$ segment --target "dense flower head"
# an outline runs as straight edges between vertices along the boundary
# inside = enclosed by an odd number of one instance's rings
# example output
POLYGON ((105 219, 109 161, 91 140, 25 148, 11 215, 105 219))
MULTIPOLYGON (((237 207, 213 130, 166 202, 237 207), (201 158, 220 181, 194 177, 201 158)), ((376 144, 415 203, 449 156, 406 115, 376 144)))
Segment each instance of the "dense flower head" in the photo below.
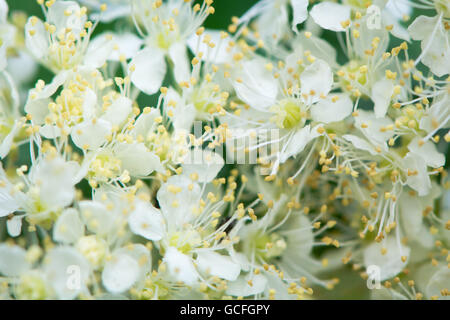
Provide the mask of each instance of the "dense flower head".
POLYGON ((207 29, 204 24, 215 12, 213 0, 36 0, 43 10, 39 18, 10 10, 5 0, 0 0, 0 299, 296 299, 353 298, 394 299, 447 299, 450 295, 450 184, 447 161, 450 138, 450 6, 447 0, 320 0, 258 0, 241 17, 234 17, 226 30, 207 29))

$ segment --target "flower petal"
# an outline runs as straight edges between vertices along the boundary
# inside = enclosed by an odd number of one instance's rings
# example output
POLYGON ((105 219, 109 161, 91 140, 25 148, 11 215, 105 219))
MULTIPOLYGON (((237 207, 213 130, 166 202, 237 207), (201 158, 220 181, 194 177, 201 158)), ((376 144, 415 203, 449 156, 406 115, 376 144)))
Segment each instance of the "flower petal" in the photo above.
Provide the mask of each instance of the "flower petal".
POLYGON ((408 148, 411 152, 417 155, 422 157, 426 164, 426 165, 434 168, 438 168, 444 166, 445 162, 445 155, 439 152, 438 151, 435 144, 428 140, 425 142, 421 141, 420 137, 416 137, 409 143, 408 148))
POLYGON ((129 98, 122 96, 118 97, 120 98, 115 99, 112 103, 107 109, 103 116, 101 118, 110 122, 113 126, 115 125, 119 126, 125 121, 126 121, 132 110, 132 102, 129 98))
POLYGON ((183 172, 186 176, 190 176, 192 174, 198 174, 198 182, 209 182, 213 180, 224 166, 224 159, 218 154, 212 151, 195 148, 190 151, 187 156, 184 160, 183 166, 183 172))
POLYGON ((323 95, 327 96, 331 89, 333 82, 333 75, 330 66, 325 61, 317 59, 314 63, 310 65, 302 72, 300 76, 301 86, 301 92, 302 96, 307 95, 307 103, 313 103, 318 102, 322 94, 323 95))
POLYGON ((30 18, 25 26, 25 41, 27 49, 31 52, 34 57, 38 59, 41 59, 45 57, 49 48, 49 44, 44 24, 40 19, 35 20, 34 18, 30 18))
POLYGON ((130 77, 133 84, 139 89, 145 93, 151 95, 157 92, 161 86, 166 73, 166 64, 163 52, 155 48, 147 47, 137 53, 130 63, 130 66, 133 66, 134 71, 130 71, 131 75, 130 77))
POLYGON ((67 300, 76 298, 79 294, 85 290, 87 281, 90 273, 90 266, 86 259, 73 247, 57 247, 51 250, 45 257, 44 271, 48 281, 52 286, 56 294, 59 299, 67 300))
POLYGON ((0 274, 10 277, 11 276, 17 276, 31 268, 26 259, 26 250, 16 245, 12 246, 4 243, 0 245, 0 274))
POLYGON ((159 210, 155 208, 148 203, 142 202, 138 202, 135 208, 130 215, 128 221, 130 228, 132 232, 145 238, 149 240, 156 241, 161 240, 164 234, 164 221, 161 214, 159 210))
POLYGON ((198 278, 198 274, 191 259, 187 255, 183 254, 173 247, 169 247, 165 253, 163 261, 167 264, 168 270, 172 277, 177 281, 181 281, 188 285, 192 285, 196 282, 198 278))
POLYGON ((22 226, 22 222, 23 216, 18 216, 16 215, 11 218, 7 219, 7 228, 8 234, 12 237, 16 237, 20 235, 21 233, 22 226))
POLYGON ((85 121, 81 123, 74 126, 72 130, 71 137, 75 145, 81 149, 95 150, 102 146, 107 140, 107 136, 112 132, 112 125, 107 121, 102 119, 98 119, 94 121, 85 121))
POLYGON ((235 81, 233 85, 239 98, 254 108, 262 111, 275 103, 278 91, 278 86, 277 82, 270 72, 265 67, 262 61, 258 60, 251 60, 243 63, 243 68, 241 78, 242 82, 235 81))
POLYGON ((115 216, 111 211, 107 209, 105 205, 99 202, 95 201, 80 201, 79 204, 81 216, 88 230, 101 236, 108 234, 111 230, 114 224, 115 216))
POLYGON ((311 115, 314 120, 319 122, 328 123, 340 121, 346 118, 351 114, 353 109, 353 105, 352 101, 347 94, 336 94, 321 100, 311 107, 311 115), (337 101, 333 101, 336 97, 337 101))
POLYGON ((227 280, 232 281, 236 280, 240 273, 241 269, 239 265, 231 260, 231 258, 211 251, 197 251, 197 257, 196 262, 198 266, 199 270, 207 275, 216 276, 223 279, 227 280))
POLYGON ((138 278, 139 274, 139 264, 134 258, 127 254, 121 252, 113 254, 110 260, 106 262, 102 274, 102 282, 105 287, 109 292, 114 293, 120 293, 125 291, 131 288, 134 284, 138 278))
POLYGON ((175 79, 178 83, 189 80, 191 75, 190 64, 187 54, 187 49, 184 43, 174 43, 169 49, 169 56, 172 61, 174 65, 173 70, 175 79))
POLYGON ((114 153, 116 157, 120 159, 122 163, 122 168, 126 170, 133 176, 146 176, 150 175, 154 171, 164 171, 160 161, 159 157, 152 152, 142 143, 126 144, 128 143, 119 143, 114 149, 114 153))
POLYGON ((374 265, 380 268, 380 282, 391 278, 395 276, 399 273, 406 267, 410 253, 410 248, 402 245, 396 241, 395 237, 389 237, 381 243, 374 242, 364 250, 364 263, 366 268, 372 265, 374 265), (408 258, 404 263, 402 260, 402 256, 408 258), (387 250, 383 255, 382 251, 383 248, 387 250))
POLYGON ((385 116, 391 101, 392 96, 394 92, 394 83, 388 79, 384 79, 377 82, 373 85, 372 90, 371 97, 375 105, 374 108, 375 115, 377 118, 381 118, 385 116))
POLYGON ((428 174, 426 162, 424 161, 422 157, 413 153, 409 152, 403 160, 403 166, 405 170, 410 172, 414 172, 416 174, 408 175, 406 182, 410 187, 418 192, 419 196, 424 196, 428 194, 431 189, 431 182, 430 178, 428 174))
POLYGON ((284 163, 289 157, 298 155, 312 139, 310 125, 308 125, 303 128, 297 131, 289 140, 289 142, 284 151, 280 157, 280 163, 284 163))
POLYGON ((255 275, 249 274, 251 275, 237 277, 239 278, 233 282, 229 282, 227 286, 226 294, 234 296, 240 296, 245 297, 255 295, 260 293, 264 291, 266 287, 267 283, 267 279, 262 275, 255 275), (248 280, 251 280, 251 285, 249 284, 248 280))
POLYGON ((293 15, 292 30, 297 33, 297 25, 305 21, 308 15, 308 9, 307 11, 308 4, 308 0, 290 0, 291 5, 293 10, 293 15))
POLYGON ((342 31, 346 30, 342 27, 341 22, 345 21, 350 19, 350 7, 341 4, 324 1, 314 6, 310 12, 310 14, 316 23, 322 27, 322 28, 338 32, 338 31, 342 31))
POLYGON ((84 225, 79 216, 78 211, 72 208, 69 208, 64 211, 58 219, 55 224, 53 230, 53 239, 59 242, 67 244, 73 243, 77 241, 81 237, 84 235, 84 225))
MULTIPOLYGON (((438 297, 442 297, 441 291, 445 290, 449 290, 447 289, 450 288, 450 270, 446 265, 442 267, 441 267, 438 271, 434 273, 429 282, 426 288, 426 293, 427 297, 438 296, 438 297)), ((444 296, 443 299, 448 300, 449 298, 448 296, 444 296)))
POLYGON ((376 155, 377 153, 374 146, 372 145, 367 141, 357 136, 348 134, 343 136, 344 139, 352 143, 355 148, 366 151, 373 155, 376 155))

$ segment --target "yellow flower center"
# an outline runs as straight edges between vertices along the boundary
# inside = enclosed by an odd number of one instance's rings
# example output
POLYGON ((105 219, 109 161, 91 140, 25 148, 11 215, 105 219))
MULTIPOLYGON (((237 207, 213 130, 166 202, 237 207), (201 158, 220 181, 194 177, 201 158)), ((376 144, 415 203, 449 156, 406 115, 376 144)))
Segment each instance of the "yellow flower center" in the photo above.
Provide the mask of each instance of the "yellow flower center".
POLYGON ((286 99, 281 101, 276 105, 270 108, 270 111, 275 114, 271 119, 272 122, 276 123, 279 128, 290 129, 297 126, 302 123, 302 118, 303 120, 305 116, 304 111, 302 111, 302 105, 288 99, 286 99))

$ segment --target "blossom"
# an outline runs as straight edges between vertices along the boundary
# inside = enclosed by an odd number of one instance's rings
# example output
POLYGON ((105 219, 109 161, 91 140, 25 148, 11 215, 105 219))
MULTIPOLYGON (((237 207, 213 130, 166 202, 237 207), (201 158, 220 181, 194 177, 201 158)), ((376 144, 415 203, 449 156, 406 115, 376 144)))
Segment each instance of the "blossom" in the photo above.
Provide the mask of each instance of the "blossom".
POLYGON ((38 0, 43 18, 16 11, 14 3, 0 2, 0 299, 132 299, 149 300, 246 299, 325 299, 330 298, 357 299, 446 299, 449 295, 450 198, 447 156, 450 139, 449 30, 450 8, 446 0, 423 1, 351 0, 332 1, 260 0, 239 17, 233 17, 226 30, 215 29, 213 0, 106 0, 38 0))

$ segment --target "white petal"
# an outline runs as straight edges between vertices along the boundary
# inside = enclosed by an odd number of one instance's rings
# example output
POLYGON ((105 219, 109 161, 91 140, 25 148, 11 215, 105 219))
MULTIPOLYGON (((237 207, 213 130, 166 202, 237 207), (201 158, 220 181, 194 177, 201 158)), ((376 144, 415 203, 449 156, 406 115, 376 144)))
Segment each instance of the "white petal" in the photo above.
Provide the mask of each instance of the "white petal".
MULTIPOLYGON (((336 63, 336 59, 337 53, 335 48, 326 41, 317 36, 306 37, 304 34, 298 34, 297 37, 297 41, 294 45, 295 50, 293 54, 294 55, 290 66, 294 68, 298 68, 297 62, 302 55, 304 54, 305 50, 309 50, 313 56, 317 58, 328 62, 333 67, 336 63)), ((320 27, 318 27, 321 31, 320 27)))
POLYGON ((317 59, 314 63, 310 65, 304 70, 300 76, 301 86, 301 95, 308 95, 307 102, 310 103, 314 103, 319 101, 321 95, 328 95, 331 89, 333 82, 333 75, 330 66, 325 61, 317 59))
POLYGON ((198 148, 190 150, 182 165, 183 169, 183 174, 189 176, 194 173, 194 174, 198 174, 198 182, 209 182, 213 180, 224 166, 224 161, 222 157, 218 154, 214 152, 208 150, 196 149, 198 148))
POLYGON ((188 37, 187 43, 191 51, 196 54, 202 52, 203 54, 201 59, 204 61, 209 61, 216 64, 222 64, 230 60, 230 55, 226 49, 228 45, 228 41, 221 38, 221 32, 214 30, 205 30, 201 36, 194 34, 189 38, 188 37), (212 43, 216 45, 214 48, 210 48, 207 43, 203 42, 205 36, 210 37, 212 43))
POLYGON ((257 110, 263 110, 275 104, 278 91, 278 85, 276 80, 272 75, 265 67, 263 62, 258 60, 251 60, 243 63, 243 69, 241 78, 242 82, 235 81, 233 85, 239 98, 257 110))
POLYGON ((423 40, 427 38, 432 33, 435 26, 437 22, 437 16, 435 17, 431 17, 423 16, 423 15, 418 17, 412 22, 408 28, 408 30, 413 40, 423 40))
POLYGON ((287 243, 286 253, 282 257, 297 258, 298 263, 302 263, 302 260, 306 260, 305 257, 311 253, 314 243, 314 236, 312 223, 308 217, 298 212, 293 213, 283 226, 283 232, 285 232, 287 243))
POLYGON ((388 0, 385 6, 385 11, 387 11, 397 19, 399 20, 402 19, 406 15, 410 16, 413 10, 413 8, 410 3, 394 0, 388 0))
POLYGON ((132 101, 128 98, 121 95, 118 99, 114 100, 105 113, 101 118, 108 121, 113 125, 120 125, 127 119, 130 114, 132 110, 132 101))
POLYGON ((148 113, 141 113, 139 117, 137 119, 135 123, 133 131, 132 131, 135 136, 142 135, 142 137, 146 137, 149 132, 155 128, 155 121, 154 121, 157 117, 161 116, 160 110, 156 108, 151 108, 151 111, 148 113))
POLYGON ((39 193, 40 201, 53 210, 67 206, 71 203, 75 195, 75 190, 74 186, 76 182, 74 179, 78 172, 79 168, 78 163, 70 161, 66 162, 61 157, 57 157, 53 159, 47 158, 40 161, 32 167, 30 174, 31 179, 35 184, 39 185, 39 193))
POLYGON ((116 216, 101 203, 96 201, 81 201, 79 204, 81 216, 88 230, 99 235, 104 235, 108 234, 113 226, 115 217, 116 216))
POLYGON ((357 136, 348 134, 343 136, 344 139, 352 143, 355 148, 363 150, 368 152, 373 155, 375 155, 378 153, 375 151, 375 147, 365 140, 357 136))
POLYGON ((160 89, 166 73, 166 64, 163 53, 159 49, 147 47, 149 48, 144 49, 137 53, 133 60, 130 62, 130 66, 134 66, 135 70, 131 74, 131 81, 136 87, 145 93, 150 95, 156 93, 160 89))
POLYGON ((84 29, 84 25, 86 21, 86 15, 80 16, 80 6, 74 1, 57 1, 48 9, 47 16, 47 22, 56 26, 57 33, 66 28, 70 28, 75 35, 79 35, 80 32, 84 29), (72 13, 69 15, 67 15, 68 12, 72 13))
POLYGON ((297 25, 305 21, 308 15, 307 6, 308 8, 308 0, 290 0, 292 7, 293 11, 293 15, 292 30, 297 33, 297 25))
POLYGON ((190 63, 187 56, 187 49, 184 43, 175 43, 170 47, 169 52, 169 56, 172 61, 174 65, 173 70, 176 82, 178 83, 189 80, 191 75, 190 68, 190 63))
POLYGON ((41 127, 40 126, 39 132, 44 138, 49 139, 53 139, 57 138, 61 136, 61 129, 55 125, 45 125, 41 127))
MULTIPOLYGON (((97 112, 97 108, 98 98, 96 93, 92 89, 88 88, 87 88, 83 96, 82 115, 83 115, 84 121, 89 120, 90 120, 96 117, 97 112)), ((90 74, 89 77, 91 77, 90 74)))
POLYGON ((335 3, 324 1, 314 6, 310 12, 310 14, 316 23, 322 27, 322 28, 338 32, 339 31, 343 31, 345 30, 340 23, 350 19, 350 13, 351 9, 347 6, 335 3))
POLYGON ((418 172, 414 175, 408 175, 406 182, 410 187, 418 192, 419 196, 424 196, 428 194, 431 188, 431 181, 427 171, 427 166, 425 162, 422 157, 410 152, 405 157, 403 160, 403 164, 404 170, 408 170, 412 172, 418 172))
POLYGON ((226 294, 234 296, 240 296, 245 297, 258 294, 264 291, 266 287, 267 283, 267 279, 262 275, 251 275, 246 277, 240 276, 237 280, 228 283, 227 287, 226 294), (248 280, 251 280, 252 285, 248 284, 248 280))
POLYGON ((149 240, 156 241, 161 240, 164 234, 164 222, 161 214, 159 210, 153 207, 151 204, 143 202, 138 202, 135 208, 129 217, 128 221, 130 228, 132 232, 145 238, 149 240))
POLYGON ((56 222, 53 229, 53 239, 59 242, 67 244, 76 242, 78 239, 84 235, 84 225, 81 220, 78 213, 76 209, 69 208, 62 213, 56 222))
POLYGON ((384 25, 392 25, 393 27, 391 31, 392 34, 396 37, 409 42, 411 39, 408 32, 406 28, 405 28, 399 23, 399 19, 392 14, 390 10, 387 10, 387 8, 383 9, 383 10, 381 15, 384 23, 384 25))
POLYGON ((374 107, 374 111, 377 118, 380 118, 385 116, 391 101, 392 95, 394 91, 394 83, 388 79, 384 79, 377 82, 373 85, 372 90, 371 97, 375 105, 374 107))
POLYGON ((16 55, 8 58, 8 64, 7 71, 12 74, 14 80, 17 84, 26 83, 30 83, 34 79, 39 66, 35 60, 32 56, 28 51, 18 51, 16 55), (21 70, 21 72, 13 72, 16 70, 21 70))
POLYGON ((284 163, 286 160, 292 156, 295 156, 299 154, 311 140, 311 132, 310 125, 308 125, 303 128, 297 131, 291 139, 290 137, 289 143, 286 147, 280 158, 280 163, 284 163))
MULTIPOLYGON (((8 188, 0 186, 0 217, 6 216, 14 212, 19 209, 20 206, 18 202, 12 197, 8 188)), ((0 165, 0 170, 2 170, 1 167, 0 165)))
POLYGON ((131 12, 131 7, 129 3, 126 2, 128 1, 122 1, 125 3, 122 3, 118 2, 117 4, 113 2, 112 3, 108 3, 108 6, 106 11, 100 13, 96 13, 92 14, 91 18, 95 21, 98 19, 102 22, 107 23, 111 23, 112 21, 122 17, 130 16, 131 12))
POLYGON ((4 244, 0 244, 0 274, 7 276, 17 276, 26 271, 30 268, 30 267, 26 259, 26 250, 16 245, 11 246, 3 243, 4 244))
POLYGON ((132 58, 136 55, 143 43, 143 40, 138 37, 132 33, 124 33, 120 34, 112 34, 113 38, 114 45, 118 48, 114 50, 108 58, 108 60, 119 61, 121 55, 124 55, 126 59, 132 58))
POLYGON ((90 273, 90 267, 86 259, 75 249, 71 247, 58 247, 51 250, 45 257, 44 270, 48 281, 52 286, 58 298, 65 300, 76 298, 81 292, 85 290, 88 277, 90 273))
POLYGON ((9 134, 8 134, 0 144, 0 159, 4 159, 8 154, 13 144, 15 136, 19 130, 19 126, 17 122, 16 122, 13 127, 9 134))
POLYGON ((8 5, 6 1, 7 0, 0 0, 0 21, 1 23, 5 23, 6 22, 9 9, 8 5))
POLYGON ((197 183, 193 183, 190 179, 183 175, 181 176, 173 176, 168 179, 167 182, 162 185, 157 194, 157 199, 166 220, 169 223, 168 228, 172 227, 176 229, 181 226, 186 222, 190 221, 193 216, 193 209, 198 207, 198 202, 201 196, 201 191, 200 187, 197 183), (173 187, 180 188, 177 193, 170 191, 173 187))
POLYGON ((7 226, 8 234, 12 237, 16 237, 20 235, 21 233, 22 226, 22 222, 23 216, 18 216, 16 215, 9 219, 7 219, 7 226))
POLYGON ((184 130, 189 132, 196 117, 197 110, 195 108, 193 104, 190 104, 185 106, 179 105, 177 105, 176 110, 174 108, 174 115, 172 118, 173 125, 176 131, 184 130))
POLYGON ((28 101, 25 106, 25 113, 30 114, 33 120, 32 120, 34 124, 41 125, 45 123, 45 119, 49 113, 49 111, 48 106, 51 101, 50 99, 35 99, 37 100, 28 99, 28 101))
POLYGON ((430 69, 436 76, 441 77, 445 75, 450 73, 450 47, 447 45, 441 45, 444 43, 449 43, 448 31, 445 30, 444 27, 439 27, 433 38, 428 38, 421 43, 422 52, 426 52, 421 61, 424 65, 428 66, 430 69))
POLYGON ((137 289, 141 289, 145 285, 144 281, 147 274, 151 269, 152 263, 152 259, 150 253, 150 251, 145 245, 133 243, 132 245, 126 246, 118 249, 114 251, 113 255, 125 254, 131 257, 137 262, 139 267, 137 281, 136 279, 135 286, 137 289))
POLYGON ((311 107, 311 115, 314 120, 319 122, 328 123, 340 121, 344 119, 352 113, 353 108, 353 104, 351 99, 345 94, 334 94, 336 95, 331 95, 326 98, 321 100, 311 107), (332 101, 332 97, 338 97, 337 101, 332 101))
POLYGON ((131 288, 134 284, 138 278, 139 274, 139 265, 137 261, 129 255, 124 253, 119 253, 117 254, 113 254, 112 258, 106 263, 102 273, 102 280, 103 284, 108 291, 112 293, 120 293, 125 291, 131 288))
POLYGON ((428 140, 421 145, 418 144, 421 140, 420 137, 416 137, 409 143, 408 148, 411 152, 419 156, 421 156, 427 165, 434 168, 438 168, 444 166, 445 162, 445 155, 439 152, 435 144, 429 140, 428 140))
POLYGON ((239 265, 231 260, 231 258, 211 251, 197 251, 197 257, 196 262, 198 266, 199 270, 207 275, 214 276, 227 280, 232 281, 236 280, 240 273, 241 269, 239 265))
POLYGON ((396 241, 395 237, 388 237, 386 240, 379 243, 374 242, 364 250, 364 263, 366 268, 372 265, 374 265, 380 268, 380 281, 383 281, 392 278, 402 271, 407 265, 410 252, 410 248, 404 246, 396 241), (386 253, 382 255, 382 248, 387 249, 386 253), (404 263, 402 260, 402 256, 408 257, 404 263))
POLYGON ((442 267, 432 276, 426 288, 426 293, 427 297, 437 296, 441 299, 448 300, 450 296, 445 296, 443 297, 441 293, 442 290, 450 288, 450 270, 446 265, 442 267))
POLYGON ((90 41, 88 48, 85 55, 84 62, 84 66, 95 68, 99 68, 103 66, 108 58, 112 55, 114 48, 115 43, 113 41, 110 37, 105 37, 99 36, 90 41))
POLYGON ((25 27, 25 35, 26 47, 32 54, 35 58, 40 59, 45 57, 49 48, 47 33, 45 29, 44 24, 39 18, 34 25, 31 23, 32 19, 30 18, 27 23, 25 27))
POLYGON ((172 277, 177 281, 181 281, 188 285, 192 285, 196 282, 198 278, 198 274, 196 270, 190 257, 180 252, 174 247, 169 247, 165 253, 163 261, 167 264, 168 270, 172 277))
POLYGON ((160 161, 159 157, 152 152, 148 150, 146 146, 142 143, 126 144, 128 143, 120 143, 114 148, 114 152, 117 158, 122 161, 122 168, 126 170, 133 176, 147 176, 156 170, 159 171, 163 171, 160 161))
POLYGON ((94 122, 88 120, 74 126, 72 130, 71 136, 73 141, 75 145, 81 149, 87 147, 88 150, 95 150, 102 146, 107 140, 107 136, 111 133, 112 129, 112 125, 107 121, 102 119, 98 119, 94 122))
POLYGON ((361 130, 369 141, 375 145, 384 148, 386 141, 393 136, 393 132, 389 130, 379 130, 383 127, 392 126, 393 122, 389 117, 380 118, 376 118, 375 114, 372 112, 359 109, 358 112, 358 116, 354 117, 355 121, 355 126, 361 130))

